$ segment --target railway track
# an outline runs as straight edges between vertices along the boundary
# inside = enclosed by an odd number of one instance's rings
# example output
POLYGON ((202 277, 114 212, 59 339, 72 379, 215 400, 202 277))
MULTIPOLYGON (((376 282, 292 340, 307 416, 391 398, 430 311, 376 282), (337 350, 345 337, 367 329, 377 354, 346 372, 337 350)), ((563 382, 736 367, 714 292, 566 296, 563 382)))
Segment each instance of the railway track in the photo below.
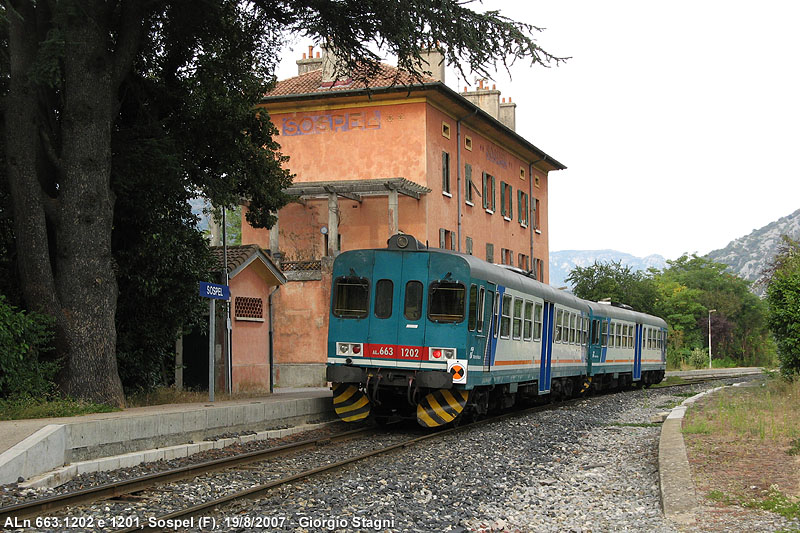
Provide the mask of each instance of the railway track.
MULTIPOLYGON (((380 432, 375 428, 363 428, 337 434, 205 462, 131 479, 88 488, 75 492, 8 506, 0 509, 0 519, 4 524, 10 519, 20 521, 34 517, 40 517, 56 511, 143 492, 156 486, 267 460, 273 458, 373 435, 380 432)), ((138 521, 122 531, 156 531, 179 524, 192 517, 209 514, 215 509, 239 500, 256 498, 277 487, 343 468, 367 459, 407 448, 429 440, 505 419, 570 405, 586 398, 575 399, 518 410, 456 427, 448 428, 387 445, 352 457, 274 479, 267 482, 195 505, 185 507, 172 512, 148 518, 146 522, 138 521)), ((703 378, 661 388, 681 387, 691 384, 728 378, 703 378)), ((128 526, 125 522, 118 525, 128 526)))

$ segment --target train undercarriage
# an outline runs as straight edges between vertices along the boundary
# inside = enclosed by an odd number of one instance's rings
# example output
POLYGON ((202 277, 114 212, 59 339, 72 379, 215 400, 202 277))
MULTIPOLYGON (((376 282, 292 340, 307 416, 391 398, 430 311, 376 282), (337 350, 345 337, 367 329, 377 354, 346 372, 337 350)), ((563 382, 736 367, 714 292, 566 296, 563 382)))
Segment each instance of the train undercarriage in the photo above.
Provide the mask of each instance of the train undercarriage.
POLYGON ((557 377, 552 379, 549 394, 539 394, 538 381, 480 386, 467 390, 453 385, 451 375, 443 371, 429 371, 333 366, 328 368, 328 380, 333 383, 334 409, 343 421, 355 421, 370 418, 380 425, 392 419, 415 419, 423 427, 437 427, 469 421, 492 412, 499 412, 517 406, 527 406, 565 400, 583 395, 648 386, 661 382, 664 376, 664 370, 643 371, 641 380, 634 382, 631 373, 613 373, 584 376, 557 377))

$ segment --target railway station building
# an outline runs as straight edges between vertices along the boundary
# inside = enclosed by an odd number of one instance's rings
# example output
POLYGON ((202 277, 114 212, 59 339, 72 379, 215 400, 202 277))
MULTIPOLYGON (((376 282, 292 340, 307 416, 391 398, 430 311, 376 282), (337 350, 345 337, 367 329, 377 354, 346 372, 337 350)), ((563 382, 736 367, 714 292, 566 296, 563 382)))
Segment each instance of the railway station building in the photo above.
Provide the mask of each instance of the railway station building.
POLYGON ((293 186, 286 191, 297 199, 279 211, 277 224, 270 230, 252 228, 242 216, 242 243, 267 248, 288 279, 275 294, 275 368, 271 370, 277 387, 324 385, 331 264, 342 250, 385 247, 389 237, 399 232, 409 234, 432 247, 446 248, 529 271, 537 279, 548 282, 548 181, 550 172, 566 168, 516 132, 516 103, 501 97, 500 91, 481 82, 475 90, 456 91, 446 85, 442 54, 433 48, 424 55, 424 69, 432 73, 420 80, 390 65, 382 65, 379 73, 370 80, 369 87, 337 72, 334 55, 310 49, 297 63, 299 75, 279 82, 260 102, 278 129, 281 152, 289 157, 288 167, 295 176, 293 186))

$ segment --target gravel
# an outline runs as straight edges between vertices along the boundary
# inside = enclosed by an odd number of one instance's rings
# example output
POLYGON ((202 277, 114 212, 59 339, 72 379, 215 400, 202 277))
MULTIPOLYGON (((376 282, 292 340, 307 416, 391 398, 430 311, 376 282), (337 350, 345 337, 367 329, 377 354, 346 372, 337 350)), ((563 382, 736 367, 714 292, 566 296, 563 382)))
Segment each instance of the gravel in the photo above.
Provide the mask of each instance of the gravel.
MULTIPOLYGON (((660 505, 658 466, 659 424, 651 424, 651 418, 684 400, 675 394, 718 387, 718 382, 666 389, 639 390, 592 398, 449 435, 308 480, 283 486, 256 500, 236 503, 204 518, 216 520, 216 531, 469 531, 577 531, 771 531, 799 527, 775 514, 740 510, 725 517, 711 509, 702 513, 697 524, 681 529, 664 519, 660 505)), ((396 433, 324 447, 304 454, 280 459, 264 465, 168 485, 145 501, 112 501, 70 512, 74 515, 106 520, 113 516, 135 518, 140 523, 190 502, 196 502, 352 455, 409 435, 407 430, 398 427, 396 433)), ((124 471, 114 471, 103 478, 130 475, 124 471)))

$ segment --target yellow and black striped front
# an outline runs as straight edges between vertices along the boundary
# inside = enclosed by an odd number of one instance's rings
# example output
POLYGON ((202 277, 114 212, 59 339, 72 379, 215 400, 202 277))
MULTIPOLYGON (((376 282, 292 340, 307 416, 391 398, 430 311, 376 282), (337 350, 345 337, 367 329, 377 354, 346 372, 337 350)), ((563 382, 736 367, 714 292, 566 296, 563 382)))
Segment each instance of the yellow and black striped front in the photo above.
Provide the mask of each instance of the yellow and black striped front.
POLYGON ((352 422, 364 419, 370 414, 370 405, 368 397, 353 384, 333 383, 333 403, 336 414, 345 422, 352 422))
POLYGON ((417 422, 424 427, 436 427, 444 425, 453 421, 463 411, 468 399, 469 392, 464 390, 457 390, 439 389, 425 396, 420 402, 417 407, 417 422))

